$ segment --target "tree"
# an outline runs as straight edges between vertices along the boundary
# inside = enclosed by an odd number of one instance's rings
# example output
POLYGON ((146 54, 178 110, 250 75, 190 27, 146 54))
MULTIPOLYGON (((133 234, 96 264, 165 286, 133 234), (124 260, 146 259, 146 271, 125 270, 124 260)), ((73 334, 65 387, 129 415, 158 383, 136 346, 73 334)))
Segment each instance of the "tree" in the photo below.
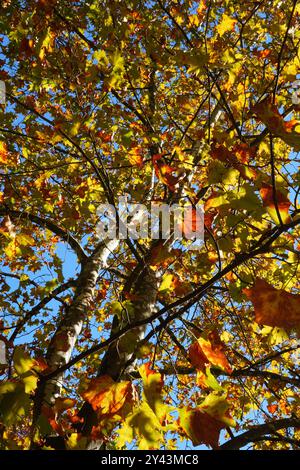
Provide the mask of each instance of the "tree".
POLYGON ((1 8, 1 80, 5 81, 7 104, 2 105, 0 131, 1 340, 6 346, 7 363, 1 365, 0 403, 1 441, 2 449, 74 449, 109 448, 174 449, 184 440, 188 445, 232 449, 297 449, 300 443, 298 340, 300 320, 299 267, 299 173, 297 167, 300 144, 299 98, 297 92, 300 8, 296 1, 173 0, 127 1, 5 0, 1 8), (129 202, 189 205, 194 209, 184 223, 184 239, 98 237, 99 206, 105 203, 117 208, 119 197, 127 195, 129 202), (188 234, 196 224, 195 206, 204 205, 204 242, 198 250, 189 249, 188 234))

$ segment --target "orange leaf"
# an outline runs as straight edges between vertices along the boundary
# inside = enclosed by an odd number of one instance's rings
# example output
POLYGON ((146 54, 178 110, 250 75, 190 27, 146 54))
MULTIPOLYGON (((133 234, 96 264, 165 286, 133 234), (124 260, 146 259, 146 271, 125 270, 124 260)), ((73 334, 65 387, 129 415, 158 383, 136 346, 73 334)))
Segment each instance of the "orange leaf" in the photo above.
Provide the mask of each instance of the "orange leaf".
POLYGON ((156 176, 165 184, 168 186, 171 191, 175 191, 175 187, 178 181, 179 177, 173 175, 174 172, 176 172, 176 169, 160 161, 161 157, 160 153, 159 155, 154 155, 152 159, 156 176))
POLYGON ((163 242, 159 242, 151 251, 150 265, 154 267, 159 266, 166 267, 168 266, 175 261, 175 259, 179 257, 183 253, 178 249, 171 249, 170 251, 168 245, 164 244, 163 242))
MULTIPOLYGON (((280 222, 278 217, 275 203, 275 199, 273 193, 273 187, 267 184, 263 184, 260 190, 260 194, 263 200, 263 205, 267 210, 274 222, 278 224, 280 222)), ((289 200, 281 191, 277 189, 276 192, 276 198, 278 209, 281 219, 283 223, 289 223, 290 221, 289 208, 291 204, 289 200)))
POLYGON ((82 393, 82 397, 90 403, 94 410, 98 411, 101 415, 118 413, 126 403, 132 402, 132 385, 130 381, 125 381, 117 383, 108 375, 105 375, 91 380, 87 389, 82 393))
POLYGON ((60 413, 61 413, 66 410, 73 407, 76 403, 76 400, 74 399, 64 397, 57 397, 55 401, 54 408, 55 412, 60 413))
POLYGON ((191 440, 194 446, 197 446, 201 444, 205 444, 209 445, 213 448, 217 448, 218 446, 220 430, 226 426, 224 423, 216 419, 200 409, 190 410, 186 408, 180 414, 179 424, 180 426, 191 440))
POLYGON ((253 303, 255 314, 255 321, 259 324, 275 327, 287 328, 287 329, 299 326, 300 322, 300 295, 292 294, 281 289, 276 289, 262 279, 257 279, 255 285, 250 289, 243 289, 243 291, 251 302, 253 303))
POLYGON ((56 415, 54 408, 51 407, 47 405, 43 405, 42 408, 42 415, 43 415, 47 418, 50 425, 55 432, 61 436, 64 436, 64 430, 61 424, 57 422, 56 415))
POLYGON ((297 130, 300 125, 299 121, 293 120, 289 122, 285 121, 279 112, 276 106, 272 103, 272 99, 269 96, 259 103, 256 104, 252 109, 253 113, 259 118, 274 135, 281 138, 284 142, 290 146, 295 148, 296 152, 300 150, 300 134, 297 130))
POLYGON ((7 162, 8 153, 7 151, 6 144, 4 142, 0 142, 0 164, 6 164, 7 162))
POLYGON ((191 206, 190 210, 186 211, 184 216, 184 220, 182 222, 182 233, 188 238, 192 238, 201 227, 202 225, 202 220, 203 220, 201 215, 197 209, 191 206))
POLYGON ((128 158, 130 162, 132 165, 136 165, 141 168, 143 164, 143 158, 141 154, 141 149, 137 147, 135 147, 131 149, 128 154, 128 158))
POLYGON ((201 371, 205 372, 206 366, 210 364, 223 370, 230 374, 232 371, 231 367, 223 351, 224 347, 222 343, 216 335, 207 340, 201 337, 198 338, 197 341, 192 344, 189 349, 189 355, 192 365, 201 371))
POLYGON ((276 404, 271 404, 273 405, 268 405, 267 407, 268 411, 272 414, 276 413, 276 412, 278 409, 278 405, 276 404))

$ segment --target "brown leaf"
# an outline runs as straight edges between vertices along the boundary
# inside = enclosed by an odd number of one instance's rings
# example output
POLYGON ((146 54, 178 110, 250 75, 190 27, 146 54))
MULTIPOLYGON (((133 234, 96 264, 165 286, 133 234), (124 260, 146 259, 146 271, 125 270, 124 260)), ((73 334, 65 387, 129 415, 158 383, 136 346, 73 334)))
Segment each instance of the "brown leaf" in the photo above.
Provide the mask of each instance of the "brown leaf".
POLYGON ((300 295, 293 294, 281 289, 276 289, 266 282, 265 280, 257 279, 254 286, 250 289, 244 289, 243 291, 251 302, 253 303, 255 314, 255 321, 259 324, 275 327, 286 328, 288 329, 299 326, 300 322, 300 295))

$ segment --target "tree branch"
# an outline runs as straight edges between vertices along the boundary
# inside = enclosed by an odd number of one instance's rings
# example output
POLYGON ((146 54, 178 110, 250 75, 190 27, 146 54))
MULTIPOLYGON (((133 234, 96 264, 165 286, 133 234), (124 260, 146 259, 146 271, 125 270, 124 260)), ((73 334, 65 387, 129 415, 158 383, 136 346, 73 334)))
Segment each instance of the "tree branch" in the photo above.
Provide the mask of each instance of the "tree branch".
MULTIPOLYGON (((273 421, 256 426, 245 432, 231 439, 220 446, 220 450, 238 450, 250 443, 261 437, 274 434, 279 430, 286 429, 291 427, 300 428, 300 419, 295 417, 296 418, 285 418, 273 421)), ((269 440, 266 436, 264 440, 269 440)))
POLYGON ((49 230, 66 242, 73 250, 77 255, 80 262, 82 262, 87 259, 87 256, 80 244, 71 234, 64 229, 59 226, 54 222, 51 219, 32 214, 28 212, 10 209, 7 207, 3 207, 5 208, 0 208, 0 216, 8 215, 13 218, 17 218, 23 220, 29 220, 34 223, 41 227, 49 230))

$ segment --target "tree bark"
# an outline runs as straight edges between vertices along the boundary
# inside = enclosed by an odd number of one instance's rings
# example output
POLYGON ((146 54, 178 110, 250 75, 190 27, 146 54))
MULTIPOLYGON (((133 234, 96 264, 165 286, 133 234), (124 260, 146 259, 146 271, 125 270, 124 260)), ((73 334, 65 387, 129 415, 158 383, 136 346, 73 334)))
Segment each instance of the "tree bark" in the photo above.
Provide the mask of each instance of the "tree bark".
MULTIPOLYGON (((68 362, 71 356, 78 337, 82 329, 83 324, 92 303, 98 275, 100 269, 106 266, 107 259, 110 253, 117 247, 118 240, 111 240, 106 242, 102 242, 91 256, 82 264, 82 268, 78 280, 72 304, 66 309, 65 313, 54 334, 49 345, 46 357, 49 368, 53 370, 57 369, 68 362)), ((32 427, 34 432, 38 419, 41 414, 43 405, 52 406, 59 395, 61 390, 64 374, 59 374, 49 380, 40 379, 36 392, 34 403, 32 427)))
MULTIPOLYGON (((147 319, 154 313, 156 300, 161 279, 161 273, 153 271, 146 263, 142 268, 138 265, 132 274, 133 284, 125 286, 123 294, 123 299, 129 290, 134 299, 133 304, 133 312, 130 317, 122 321, 116 316, 114 316, 111 334, 115 333, 123 328, 130 322, 134 323, 139 320, 147 319)), ((144 337, 145 332, 147 325, 135 328, 131 330, 121 338, 112 343, 105 352, 100 365, 97 376, 109 375, 116 381, 120 380, 129 371, 126 367, 127 362, 132 358, 133 354, 132 349, 128 348, 128 344, 137 345, 144 337)), ((84 422, 77 427, 77 430, 83 433, 83 435, 89 436, 93 427, 97 425, 97 415, 89 403, 85 402, 79 413, 79 417, 84 418, 84 422)), ((102 440, 92 440, 88 442, 87 449, 100 449, 102 445, 102 440)), ((130 369, 135 365, 130 364, 130 369)))

